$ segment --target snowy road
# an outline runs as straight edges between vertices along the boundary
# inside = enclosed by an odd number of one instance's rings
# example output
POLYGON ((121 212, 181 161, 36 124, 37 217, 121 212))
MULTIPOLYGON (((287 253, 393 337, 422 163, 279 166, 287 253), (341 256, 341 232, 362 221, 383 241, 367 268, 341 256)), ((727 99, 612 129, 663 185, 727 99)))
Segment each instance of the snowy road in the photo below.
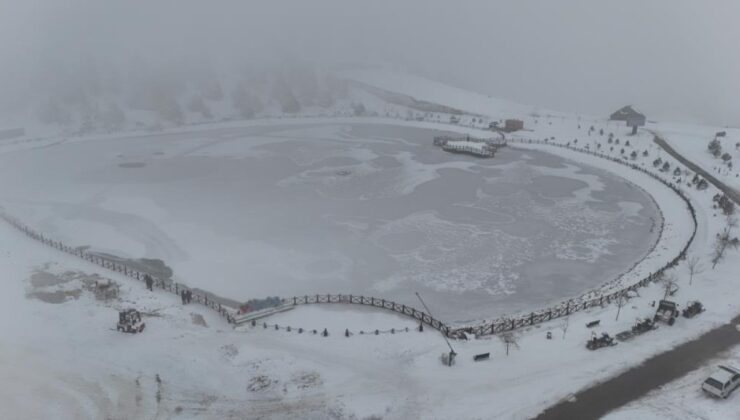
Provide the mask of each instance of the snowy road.
POLYGON ((641 365, 635 367, 615 377, 576 394, 573 401, 564 401, 546 410, 536 418, 540 420, 557 419, 598 419, 610 412, 630 402, 641 398, 651 391, 683 376, 703 365, 723 352, 740 343, 740 335, 735 324, 740 324, 740 314, 730 322, 708 332, 696 339, 685 343, 666 352, 657 355, 647 360, 641 365))
POLYGON ((653 132, 654 136, 654 142, 669 154, 686 166, 703 177, 717 188, 724 192, 729 197, 739 205, 740 205, 740 192, 726 185, 710 174, 700 166, 687 159, 676 151, 673 147, 671 147, 665 139, 663 139, 659 133, 653 132))

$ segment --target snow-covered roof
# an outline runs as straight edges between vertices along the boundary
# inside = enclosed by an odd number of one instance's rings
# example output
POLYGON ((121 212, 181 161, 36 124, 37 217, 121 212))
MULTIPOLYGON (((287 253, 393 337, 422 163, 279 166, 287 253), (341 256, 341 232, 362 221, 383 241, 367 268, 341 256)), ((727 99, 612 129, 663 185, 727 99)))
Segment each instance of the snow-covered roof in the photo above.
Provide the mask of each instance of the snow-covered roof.
POLYGON ((733 373, 731 369, 723 366, 721 366, 709 377, 716 380, 723 384, 724 384, 731 380, 733 376, 737 374, 737 372, 733 373))
POLYGON ((488 144, 480 142, 464 141, 449 141, 445 144, 449 147, 462 149, 463 148, 471 148, 479 151, 483 151, 488 144))
POLYGON ((640 113, 634 109, 631 105, 627 105, 618 110, 611 115, 611 119, 621 119, 629 117, 640 117, 645 118, 645 115, 640 113))

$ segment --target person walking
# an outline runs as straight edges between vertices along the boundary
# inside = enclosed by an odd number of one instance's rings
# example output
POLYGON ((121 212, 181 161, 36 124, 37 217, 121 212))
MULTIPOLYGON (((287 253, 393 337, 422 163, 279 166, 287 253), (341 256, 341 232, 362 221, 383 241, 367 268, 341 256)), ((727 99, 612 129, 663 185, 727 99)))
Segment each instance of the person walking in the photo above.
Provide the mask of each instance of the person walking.
POLYGON ((144 279, 146 286, 148 290, 153 291, 153 281, 152 277, 148 274, 145 274, 144 279))
POLYGON ((181 300, 183 305, 184 305, 188 302, 185 301, 187 300, 186 295, 186 290, 182 290, 180 293, 181 300))

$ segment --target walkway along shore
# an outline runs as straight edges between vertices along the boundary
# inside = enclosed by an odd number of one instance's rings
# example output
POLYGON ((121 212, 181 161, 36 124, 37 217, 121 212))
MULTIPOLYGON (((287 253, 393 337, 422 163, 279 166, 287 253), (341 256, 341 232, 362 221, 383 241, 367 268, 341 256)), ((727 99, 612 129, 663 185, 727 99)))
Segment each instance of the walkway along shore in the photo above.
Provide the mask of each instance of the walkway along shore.
MULTIPOLYGON (((167 279, 162 279, 155 276, 132 268, 120 260, 115 260, 90 252, 85 252, 82 248, 69 246, 60 241, 54 240, 32 229, 0 208, 0 217, 25 235, 46 245, 75 256, 104 268, 143 282, 146 274, 150 275, 154 281, 154 287, 179 295, 182 290, 192 290, 193 301, 214 310, 231 324, 237 324, 238 315, 237 310, 239 302, 235 300, 221 297, 210 292, 197 288, 191 288, 167 279)), ((407 305, 397 303, 387 299, 357 295, 331 294, 316 294, 282 299, 282 305, 331 304, 352 304, 369 306, 394 312, 409 317, 440 331, 446 335, 451 335, 450 328, 442 322, 424 312, 407 305)))

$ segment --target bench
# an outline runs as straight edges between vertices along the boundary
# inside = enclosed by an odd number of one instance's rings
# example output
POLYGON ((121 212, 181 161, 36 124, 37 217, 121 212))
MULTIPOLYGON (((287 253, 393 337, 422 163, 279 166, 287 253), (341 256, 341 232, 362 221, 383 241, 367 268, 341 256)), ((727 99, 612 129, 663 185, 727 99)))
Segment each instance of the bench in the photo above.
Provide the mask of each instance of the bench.
POLYGON ((474 355, 474 361, 479 361, 488 360, 490 357, 490 353, 484 353, 480 354, 474 355))

